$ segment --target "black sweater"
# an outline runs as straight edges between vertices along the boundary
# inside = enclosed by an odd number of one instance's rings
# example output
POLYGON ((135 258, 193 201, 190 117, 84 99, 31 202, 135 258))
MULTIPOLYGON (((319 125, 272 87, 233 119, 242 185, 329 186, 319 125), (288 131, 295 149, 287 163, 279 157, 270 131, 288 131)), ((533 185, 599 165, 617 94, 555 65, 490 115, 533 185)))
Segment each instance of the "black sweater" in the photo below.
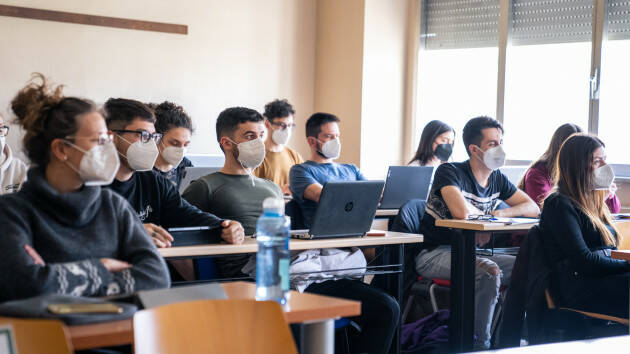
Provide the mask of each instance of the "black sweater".
POLYGON ((168 287, 170 280, 164 261, 129 205, 124 199, 112 192, 98 187, 84 187, 77 192, 59 193, 49 185, 42 170, 35 168, 28 171, 28 180, 19 192, 0 197, 0 284, 0 301, 5 301, 52 293, 82 296, 99 296, 134 292, 138 290, 168 287), (110 273, 101 263, 100 258, 112 258, 132 263, 132 268, 120 272, 110 273), (45 261, 46 266, 36 265, 24 249, 24 245, 31 245, 45 261))
POLYGON ((178 191, 168 179, 151 171, 135 172, 128 181, 122 182, 116 180, 110 185, 106 187, 111 189, 119 194, 128 201, 137 213, 142 223, 152 223, 166 228, 190 226, 209 226, 213 228, 220 228, 221 219, 212 214, 204 212, 182 199, 178 191))
POLYGON ((595 251, 609 249, 614 249, 614 247, 605 245, 600 234, 582 211, 566 196, 556 192, 552 194, 545 200, 540 222, 540 227, 542 235, 542 242, 546 259, 551 266, 564 262, 571 270, 585 276, 603 276, 622 273, 630 271, 630 263, 620 260, 616 260, 595 251))

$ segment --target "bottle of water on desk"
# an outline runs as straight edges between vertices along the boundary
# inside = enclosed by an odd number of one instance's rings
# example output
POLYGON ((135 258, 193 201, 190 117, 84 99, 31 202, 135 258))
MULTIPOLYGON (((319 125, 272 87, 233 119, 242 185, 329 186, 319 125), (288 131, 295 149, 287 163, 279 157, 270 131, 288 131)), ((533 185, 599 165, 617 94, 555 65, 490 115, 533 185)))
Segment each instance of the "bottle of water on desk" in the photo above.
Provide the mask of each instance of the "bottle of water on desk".
POLYGON ((272 198, 266 198, 263 203, 264 214, 257 221, 256 237, 258 245, 258 250, 256 260, 256 300, 273 300, 282 304, 286 303, 289 290, 289 252, 288 247, 289 241, 290 219, 284 215, 284 200, 272 198))

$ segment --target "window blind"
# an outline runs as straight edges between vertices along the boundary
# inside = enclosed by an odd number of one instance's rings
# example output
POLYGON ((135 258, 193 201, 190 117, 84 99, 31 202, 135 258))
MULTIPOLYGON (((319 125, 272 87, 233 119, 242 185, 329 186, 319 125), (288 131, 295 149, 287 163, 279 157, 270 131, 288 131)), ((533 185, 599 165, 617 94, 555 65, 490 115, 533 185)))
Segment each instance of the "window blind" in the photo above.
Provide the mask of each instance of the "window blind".
POLYGON ((608 0, 607 11, 607 31, 609 40, 626 40, 630 39, 630 1, 626 0, 608 0))

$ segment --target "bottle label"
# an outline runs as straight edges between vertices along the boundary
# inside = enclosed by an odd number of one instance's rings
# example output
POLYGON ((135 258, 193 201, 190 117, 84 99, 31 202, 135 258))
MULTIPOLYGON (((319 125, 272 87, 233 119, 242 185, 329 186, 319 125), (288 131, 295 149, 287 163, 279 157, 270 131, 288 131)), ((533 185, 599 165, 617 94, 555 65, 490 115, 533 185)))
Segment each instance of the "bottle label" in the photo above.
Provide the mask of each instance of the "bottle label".
POLYGON ((290 286, 289 267, 289 259, 284 258, 279 260, 279 273, 281 280, 282 291, 289 291, 290 286))

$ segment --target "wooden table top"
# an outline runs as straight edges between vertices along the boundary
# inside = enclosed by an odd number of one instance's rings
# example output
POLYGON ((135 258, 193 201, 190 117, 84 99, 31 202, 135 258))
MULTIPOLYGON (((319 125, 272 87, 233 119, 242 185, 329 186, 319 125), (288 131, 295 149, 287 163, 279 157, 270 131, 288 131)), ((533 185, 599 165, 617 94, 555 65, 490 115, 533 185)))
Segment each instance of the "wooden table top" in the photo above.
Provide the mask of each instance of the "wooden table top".
POLYGON ((611 258, 623 260, 630 261, 630 250, 612 250, 611 253, 611 258))
MULTIPOLYGON (((361 314, 361 302, 307 293, 291 291, 287 305, 283 307, 285 320, 289 323, 297 323, 356 316, 361 314)), ((69 326, 68 331, 75 350, 96 348, 108 346, 127 345, 133 343, 133 319, 126 320, 87 325, 69 326)), ((221 284, 229 299, 254 299, 255 293, 255 284, 250 282, 230 282, 221 284)))
MULTIPOLYGON (((346 247, 357 247, 385 245, 415 243, 419 243, 423 242, 423 236, 418 234, 411 234, 386 231, 372 231, 369 233, 376 232, 386 235, 384 236, 367 236, 361 237, 335 238, 312 240, 308 240, 290 239, 289 246, 289 250, 301 250, 346 247)), ((250 253, 257 253, 257 243, 255 239, 251 237, 246 237, 243 243, 239 245, 225 244, 216 244, 162 248, 158 249, 159 253, 165 258, 205 256, 235 254, 250 253)))
POLYGON ((509 231, 528 230, 538 223, 516 224, 511 225, 497 222, 482 221, 447 219, 440 219, 435 222, 435 226, 441 227, 456 228, 456 229, 480 231, 509 231))

